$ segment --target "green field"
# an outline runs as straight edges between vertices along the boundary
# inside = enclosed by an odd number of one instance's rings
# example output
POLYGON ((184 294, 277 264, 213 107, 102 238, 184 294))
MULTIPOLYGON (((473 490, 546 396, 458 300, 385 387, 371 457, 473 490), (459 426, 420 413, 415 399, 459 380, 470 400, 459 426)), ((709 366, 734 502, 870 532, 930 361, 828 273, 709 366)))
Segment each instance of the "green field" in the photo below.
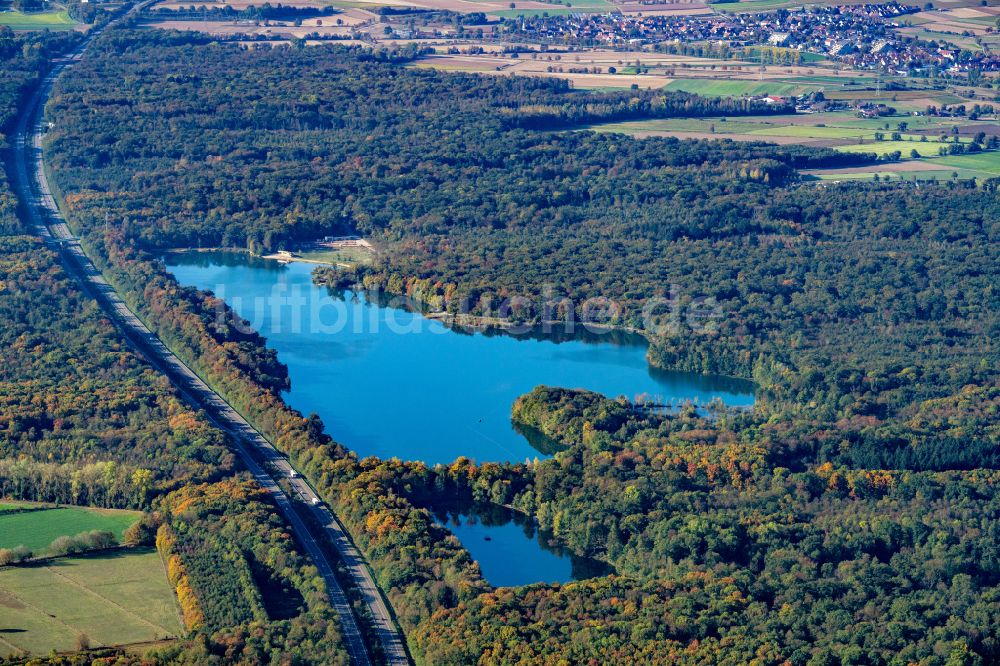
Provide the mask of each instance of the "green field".
POLYGON ((625 121, 586 126, 581 128, 598 132, 615 132, 628 134, 650 132, 688 132, 711 133, 719 134, 721 139, 727 134, 738 134, 751 133, 770 126, 738 119, 653 119, 655 120, 625 121))
POLYGON ((138 520, 141 514, 137 512, 104 510, 74 507, 60 507, 56 508, 0 515, 0 548, 11 548, 21 545, 28 547, 38 555, 43 554, 55 538, 62 536, 72 536, 86 531, 97 530, 114 532, 119 538, 126 529, 138 520))
POLYGON ((562 5, 552 3, 554 8, 569 8, 583 12, 590 11, 609 11, 615 8, 615 5, 605 0, 564 0, 562 5))
MULTIPOLYGON (((970 121, 924 116, 902 116, 873 119, 861 119, 849 112, 835 112, 827 114, 815 114, 813 124, 791 124, 781 116, 758 116, 729 118, 667 119, 628 121, 581 127, 586 130, 632 134, 684 135, 693 132, 722 139, 729 138, 767 141, 782 138, 795 140, 804 144, 819 141, 837 151, 857 153, 873 153, 880 156, 899 150, 902 161, 912 160, 911 151, 916 150, 920 160, 941 168, 930 171, 881 172, 876 165, 859 168, 857 173, 816 173, 809 176, 818 180, 842 180, 871 179, 876 173, 891 180, 906 178, 949 180, 954 173, 961 178, 982 178, 1000 176, 1000 151, 989 151, 973 154, 940 156, 938 150, 951 145, 950 128, 956 124, 968 125, 970 121), (900 122, 907 122, 907 132, 902 133, 902 140, 894 141, 890 138, 900 122), (875 141, 875 132, 880 132, 890 140, 875 141), (931 130, 929 135, 914 134, 908 130, 931 130), (940 142, 937 137, 942 134, 950 137, 947 143, 940 142)), ((972 140, 965 135, 960 142, 967 144, 972 140)))
POLYGON ((524 17, 528 18, 544 16, 566 16, 575 13, 601 10, 579 10, 574 7, 569 8, 559 5, 553 5, 553 9, 518 9, 489 12, 490 15, 494 15, 503 18, 513 18, 524 17))
MULTIPOLYGON (((764 141, 777 138, 786 138, 806 140, 834 140, 858 145, 844 146, 847 151, 875 151, 881 153, 899 149, 888 144, 906 144, 906 157, 914 147, 923 154, 936 156, 941 145, 936 136, 929 136, 927 141, 921 141, 922 135, 904 132, 900 142, 876 141, 876 132, 890 138, 900 122, 906 122, 909 129, 931 129, 942 134, 949 134, 950 125, 923 117, 909 117, 874 119, 862 119, 839 113, 816 115, 814 124, 792 124, 780 116, 766 116, 688 119, 661 119, 637 121, 626 121, 587 126, 583 128, 601 132, 644 133, 654 132, 663 134, 692 132, 716 134, 723 138, 728 134, 755 135, 764 141)), ((965 144, 969 138, 962 138, 965 144)))
POLYGON ((45 29, 58 30, 72 29, 78 23, 70 18, 66 11, 30 13, 24 13, 14 10, 0 12, 0 26, 7 26, 15 30, 40 30, 45 29))
MULTIPOLYGON (((875 132, 881 132, 888 137, 894 130, 858 128, 799 125, 792 125, 780 126, 758 129, 755 134, 765 135, 823 139, 851 139, 875 141, 875 132)), ((914 141, 919 141, 919 135, 908 135, 903 135, 904 140, 909 140, 912 136, 914 141)))
POLYGON ((824 0, 746 0, 739 2, 735 2, 712 4, 711 7, 715 10, 722 13, 743 13, 764 12, 774 10, 795 8, 818 4, 823 4, 824 0))
MULTIPOLYGON (((876 118, 858 118, 854 111, 837 111, 806 116, 799 114, 794 117, 783 115, 767 115, 682 119, 661 119, 638 121, 626 121, 589 126, 585 128, 597 131, 648 132, 706 132, 744 134, 760 135, 764 139, 771 137, 782 137, 808 139, 826 139, 842 141, 875 142, 875 133, 882 133, 886 139, 899 130, 899 124, 906 123, 906 129, 901 132, 902 142, 940 145, 938 136, 946 135, 951 142, 951 128, 956 125, 971 126, 969 120, 928 116, 899 115, 876 118), (918 129, 926 134, 917 134, 918 129), (924 135, 928 141, 921 141, 924 135)), ((970 142, 967 136, 962 138, 963 143, 970 142)))
POLYGON ((882 179, 891 181, 896 180, 906 180, 910 181, 917 180, 933 180, 942 181, 950 179, 953 170, 949 169, 928 171, 903 171, 897 172, 863 171, 848 173, 808 174, 805 178, 824 181, 867 180, 872 180, 876 174, 882 179))
POLYGON ((1000 151, 991 151, 973 154, 961 155, 952 155, 936 158, 933 163, 958 169, 974 171, 987 176, 995 176, 1000 175, 1000 151))
MULTIPOLYGON (((958 120, 949 118, 940 118, 932 116, 900 116, 877 118, 859 118, 852 112, 834 112, 815 115, 816 123, 831 127, 854 128, 861 128, 889 132, 894 131, 900 122, 906 122, 909 130, 924 129, 938 129, 945 134, 953 124, 960 124, 958 120)), ((961 123, 969 122, 962 119, 961 123)))
POLYGON ((734 96, 770 94, 775 95, 790 95, 801 94, 819 89, 821 85, 780 82, 736 80, 696 79, 675 79, 662 88, 667 91, 681 91, 700 94, 706 96, 734 96))
POLYGON ((960 33, 942 32, 934 30, 913 28, 905 31, 907 35, 926 41, 945 42, 949 43, 959 48, 963 48, 972 51, 981 51, 982 49, 976 41, 975 38, 962 36, 960 33))
POLYGON ((854 76, 858 72, 852 72, 848 71, 842 76, 817 74, 778 79, 780 81, 792 83, 812 84, 843 87, 844 86, 856 86, 863 85, 872 80, 859 76, 854 76))
POLYGON ((499 11, 490 11, 489 14, 507 18, 515 18, 519 16, 532 17, 541 16, 547 14, 551 16, 559 16, 577 13, 592 13, 612 11, 616 6, 605 0, 567 0, 562 4, 553 3, 550 9, 517 9, 515 1, 515 9, 499 11))
POLYGON ((150 550, 86 557, 63 558, 45 566, 11 567, 0 569, 0 656, 24 652, 44 654, 51 650, 64 651, 76 649, 80 635, 85 635, 93 647, 143 642, 179 636, 182 630, 174 597, 158 552, 150 550))
POLYGON ((912 150, 916 150, 923 158, 938 158, 939 149, 948 145, 933 141, 924 142, 914 141, 872 141, 866 143, 841 146, 835 146, 834 150, 852 153, 874 153, 878 155, 899 151, 904 159, 909 159, 912 150))
POLYGON ((326 4, 337 8, 348 9, 364 9, 376 12, 383 7, 398 6, 388 2, 385 4, 381 4, 350 0, 327 0, 326 4))
POLYGON ((481 64, 475 63, 466 64, 462 63, 449 62, 446 68, 442 68, 439 64, 422 62, 417 61, 409 63, 405 66, 417 69, 432 69, 430 70, 441 69, 442 71, 461 72, 479 72, 488 71, 494 69, 490 67, 485 67, 481 64))
POLYGON ((312 261, 318 261, 333 264, 368 264, 372 261, 372 256, 371 252, 364 248, 356 247, 349 247, 336 250, 318 250, 304 251, 299 253, 302 258, 312 261))

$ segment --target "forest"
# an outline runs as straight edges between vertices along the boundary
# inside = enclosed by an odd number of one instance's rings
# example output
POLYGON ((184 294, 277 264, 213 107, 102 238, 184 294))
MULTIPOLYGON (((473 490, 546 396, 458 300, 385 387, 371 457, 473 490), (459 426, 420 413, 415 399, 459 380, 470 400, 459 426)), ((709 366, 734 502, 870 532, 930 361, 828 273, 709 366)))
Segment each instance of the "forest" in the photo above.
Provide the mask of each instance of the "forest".
POLYGON ((320 663, 338 666, 350 663, 342 643, 336 616, 327 596, 325 584, 313 565, 295 549, 286 528, 275 514, 265 493, 253 482, 231 478, 214 484, 191 484, 165 497, 158 507, 155 543, 167 564, 168 576, 176 589, 187 629, 208 633, 212 639, 197 644, 172 647, 155 656, 157 663, 320 663))
MULTIPOLYGON (((179 401, 167 382, 129 352, 109 321, 101 315, 95 302, 77 289, 59 264, 56 255, 20 225, 15 198, 4 173, 0 177, 0 310, 5 320, 0 332, 3 363, 0 369, 0 492, 6 497, 120 508, 146 508, 153 494, 170 490, 189 480, 206 480, 232 469, 232 458, 220 433, 179 401)), ((0 58, 4 59, 4 95, 0 100, 0 116, 8 121, 0 126, 9 132, 18 105, 40 78, 47 57, 76 42, 65 35, 15 37, 0 32, 0 58)))
MULTIPOLYGON (((508 504, 529 515, 576 552, 611 562, 620 576, 547 589, 539 587, 507 594, 505 590, 437 615, 434 623, 420 627, 416 640, 426 645, 434 663, 462 664, 483 650, 503 662, 520 655, 598 663, 607 649, 623 663, 768 663, 786 658, 793 663, 938 663, 989 663, 996 659, 999 635, 988 618, 1000 595, 1000 536, 995 489, 1000 473, 993 470, 905 473, 897 470, 844 468, 827 462, 801 469, 792 453, 748 441, 746 415, 706 418, 692 409, 669 415, 586 392, 540 387, 517 402, 513 418, 555 436, 569 448, 552 459, 503 471, 482 469, 449 473, 445 486, 473 500, 508 504), (571 639, 547 640, 547 633, 567 624, 573 628, 571 639), (600 617, 600 628, 582 620, 600 617)), ((996 410, 1000 390, 966 398, 996 410)))
MULTIPOLYGON (((192 636, 164 648, 146 660, 112 648, 70 658, 35 656, 31 663, 161 663, 219 664, 348 663, 337 620, 314 566, 302 556, 272 503, 256 484, 243 478, 228 447, 227 436, 183 402, 166 379, 133 353, 91 297, 81 291, 59 262, 57 254, 22 224, 5 168, 0 168, 0 399, 0 498, 145 511, 145 518, 126 534, 127 546, 160 545, 192 636)), ((0 28, 0 132, 11 132, 18 108, 44 75, 48 58, 78 43, 79 33, 14 33, 0 28)), ((55 540, 51 554, 66 554, 106 546, 107 535, 96 533, 55 540)), ((31 553, 17 548, 5 552, 2 566, 17 565, 31 553)), ((5 140, 0 142, 5 160, 9 157, 5 140)), ((25 663, 15 652, 9 663, 25 663)))
MULTIPOLYGON (((285 451, 331 504, 369 559, 420 664, 533 663, 986 664, 1000 659, 995 613, 1000 597, 997 453, 1000 213, 993 182, 820 184, 802 182, 798 169, 877 158, 766 144, 633 138, 568 130, 596 119, 760 113, 747 103, 636 91, 606 94, 575 91, 553 80, 448 74, 405 67, 413 53, 327 46, 247 49, 178 33, 121 31, 110 34, 56 87, 47 155, 71 221, 108 277, 160 336, 285 451), (752 378, 759 387, 754 411, 662 411, 582 392, 541 387, 515 404, 513 419, 561 443, 564 450, 535 465, 502 465, 461 459, 444 466, 356 457, 330 437, 317 417, 295 413, 280 398, 288 376, 260 335, 248 334, 214 296, 179 287, 155 257, 164 247, 221 245, 264 252, 341 231, 363 233, 382 247, 378 262, 350 277, 368 289, 410 295, 417 307, 490 314, 490 304, 514 295, 534 296, 552 284, 574 304, 601 295, 621 305, 609 324, 646 334, 654 365, 752 378), (616 574, 571 584, 492 589, 461 544, 436 522, 432 509, 443 501, 509 505, 573 552, 612 564, 616 574), (676 299, 681 309, 710 300, 722 314, 709 325, 651 320, 643 310, 656 297, 676 299)), ((248 594, 245 605, 219 608, 207 599, 191 616, 247 622, 260 615, 260 602, 248 594)), ((234 590, 253 573, 253 558, 205 538, 204 558, 237 560, 234 590)), ((192 557, 174 583, 208 580, 210 565, 192 557)), ((161 528, 166 552, 187 553, 169 541, 181 526, 161 528)))

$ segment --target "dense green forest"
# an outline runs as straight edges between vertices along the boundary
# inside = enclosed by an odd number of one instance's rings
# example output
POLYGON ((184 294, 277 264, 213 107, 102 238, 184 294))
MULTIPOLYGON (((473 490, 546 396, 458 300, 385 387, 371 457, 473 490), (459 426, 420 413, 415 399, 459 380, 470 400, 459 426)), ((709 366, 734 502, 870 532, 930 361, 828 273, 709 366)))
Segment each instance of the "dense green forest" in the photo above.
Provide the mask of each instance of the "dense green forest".
MULTIPOLYGON (((193 637, 169 646, 140 663, 347 664, 347 654, 322 580, 299 552, 275 508, 255 483, 234 478, 236 467, 224 434, 184 403, 165 378, 134 354, 94 301, 71 280, 52 251, 21 222, 5 169, 0 168, 0 411, 0 497, 103 507, 144 509, 150 513, 125 537, 129 545, 152 545, 158 528, 163 536, 159 541, 193 637)), ((11 132, 18 108, 46 72, 48 59, 79 42, 77 33, 17 34, 0 28, 0 132, 11 132)), ((132 659, 113 649, 78 657, 54 658, 51 663, 127 663, 132 659)), ((2 134, 3 158, 10 157, 2 134)), ((24 663, 15 653, 13 663, 24 663)))
MULTIPOLYGON (((95 56, 57 86, 52 109, 64 123, 52 135, 53 165, 82 224, 89 223, 88 214, 110 208, 120 215, 119 231, 145 248, 220 245, 266 250, 340 229, 429 236, 576 221, 612 205, 619 185, 611 177, 657 173, 657 183, 633 183, 646 200, 696 194, 691 178, 703 171, 713 201, 696 201, 735 234, 741 228, 737 212, 723 214, 729 205, 767 180, 780 181, 792 175, 791 167, 866 161, 872 156, 847 156, 828 151, 728 142, 640 142, 587 133, 545 134, 522 127, 587 122, 624 117, 767 113, 779 110, 741 100, 704 99, 683 93, 664 95, 646 92, 593 95, 573 93, 561 79, 497 78, 401 68, 406 52, 369 52, 331 47, 240 50, 191 35, 116 33, 94 47, 95 56), (157 86, 136 84, 112 94, 106 79, 134 71, 156 78, 157 86), (93 150, 84 150, 75 132, 85 131, 93 150), (115 190, 117 199, 110 203, 101 192, 115 190), (219 87, 223 71, 230 85, 219 87)), ((697 223, 679 233, 705 234, 697 223)))
MULTIPOLYGON (((653 93, 583 94, 554 81, 442 73, 405 67, 411 53, 323 47, 248 50, 195 36, 155 32, 109 34, 56 88, 48 156, 68 212, 107 275, 160 334, 298 463, 348 526, 392 602, 418 662, 429 664, 503 663, 978 664, 1000 660, 996 622, 1000 580, 997 453, 1000 212, 993 183, 812 185, 800 182, 797 169, 875 157, 844 157, 828 151, 731 142, 646 139, 568 131, 574 124, 609 118, 761 112, 746 103, 653 93), (177 286, 154 256, 165 246, 222 245, 265 251, 340 231, 359 231, 379 242, 380 259, 353 277, 368 288, 408 294, 418 306, 492 315, 489 302, 554 288, 576 305, 600 295, 620 304, 608 324, 639 329, 651 339, 650 360, 660 366, 740 375, 758 382, 758 405, 751 412, 661 413, 587 393, 542 388, 517 402, 514 418, 560 442, 566 450, 536 465, 456 463, 434 468, 403 461, 359 460, 280 399, 288 376, 259 336, 243 332, 231 312, 220 323, 216 298, 177 286), (437 523, 430 509, 443 500, 507 504, 531 517, 571 551, 612 564, 617 575, 566 585, 491 590, 464 548, 437 523), (676 309, 653 319, 642 310, 657 296, 676 309), (711 303, 719 316, 706 323, 697 318, 697 304, 711 303)), ((250 600, 226 610, 248 620, 261 611, 250 600)), ((559 316, 587 316, 571 304, 559 316)), ((539 310, 513 314, 537 322, 539 310)))
POLYGON ((210 640, 196 645, 172 647, 156 657, 158 662, 275 664, 280 663, 349 664, 348 656, 342 645, 338 621, 327 596, 325 584, 314 566, 295 550, 286 528, 274 512, 265 493, 253 482, 232 479, 214 484, 190 485, 167 496, 160 505, 156 543, 167 564, 168 575, 177 590, 187 628, 212 632, 210 640))
MULTIPOLYGON (((753 419, 739 413, 708 420, 692 409, 676 414, 657 413, 587 392, 540 388, 517 402, 514 419, 545 431, 569 447, 554 458, 529 467, 451 471, 439 485, 472 500, 506 503, 533 517, 576 552, 611 562, 621 577, 513 592, 501 591, 439 614, 417 632, 433 663, 463 664, 483 651, 504 662, 525 656, 598 664, 607 653, 626 663, 777 663, 786 657, 793 663, 991 663, 997 659, 1000 637, 990 617, 1000 599, 1000 536, 996 490, 1000 471, 909 472, 843 468, 826 463, 795 471, 798 456, 778 446, 761 446, 746 436, 753 419), (570 640, 553 632, 570 626, 570 640)), ((961 399, 994 413, 1000 404, 1000 389, 963 392, 961 399)))
MULTIPOLYGON (((221 434, 180 402, 167 381, 130 353, 109 321, 101 315, 96 304, 70 281, 54 253, 22 227, 5 173, 0 173, 0 308, 4 322, 0 334, 3 357, 0 376, 0 495, 15 498, 117 507, 145 508, 153 495, 192 480, 204 480, 232 470, 232 459, 221 434)), ((7 120, 0 128, 9 131, 18 105, 44 73, 48 57, 76 42, 67 36, 14 36, 0 31, 0 60, 4 62, 0 117, 7 120)))

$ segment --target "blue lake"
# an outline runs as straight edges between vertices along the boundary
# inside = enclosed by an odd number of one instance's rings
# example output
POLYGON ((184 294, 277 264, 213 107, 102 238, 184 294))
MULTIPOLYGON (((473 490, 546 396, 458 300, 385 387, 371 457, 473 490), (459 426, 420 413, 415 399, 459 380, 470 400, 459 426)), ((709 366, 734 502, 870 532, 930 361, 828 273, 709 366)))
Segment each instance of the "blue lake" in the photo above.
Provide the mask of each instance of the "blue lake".
POLYGON ((606 575, 611 569, 599 562, 576 557, 550 542, 550 537, 538 531, 530 521, 504 508, 493 506, 437 511, 437 519, 456 536, 479 564, 484 578, 494 586, 517 586, 535 583, 560 583, 606 575))
POLYGON ((458 331, 405 309, 374 304, 355 294, 335 295, 311 282, 312 265, 301 263, 281 264, 236 253, 171 253, 164 260, 181 284, 214 292, 265 336, 289 370, 291 388, 285 399, 304 414, 318 413, 332 437, 363 456, 372 455, 446 464, 462 455, 480 461, 522 461, 551 454, 537 437, 528 437, 514 429, 509 416, 514 399, 540 385, 590 389, 612 397, 649 395, 665 402, 695 400, 701 405, 717 397, 730 405, 749 405, 753 403, 752 385, 740 380, 650 369, 645 357, 646 346, 643 338, 608 333, 561 339, 532 335, 487 334, 458 331))

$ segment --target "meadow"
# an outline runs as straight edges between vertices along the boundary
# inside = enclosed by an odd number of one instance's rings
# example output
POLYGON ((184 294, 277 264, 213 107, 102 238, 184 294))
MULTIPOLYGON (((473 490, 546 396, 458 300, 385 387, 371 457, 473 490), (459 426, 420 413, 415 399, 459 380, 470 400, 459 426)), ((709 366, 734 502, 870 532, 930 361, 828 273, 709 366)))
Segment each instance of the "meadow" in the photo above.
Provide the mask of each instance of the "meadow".
MULTIPOLYGON (((140 513, 131 511, 109 510, 75 507, 58 507, 12 513, 0 513, 0 548, 11 548, 21 545, 28 547, 37 555, 43 555, 54 539, 61 536, 71 536, 91 530, 112 531, 120 541, 124 531, 139 519, 140 513)), ((24 506, 11 504, 10 506, 24 506)))
MULTIPOLYGON (((519 9, 495 11, 490 11, 490 16, 495 16, 499 18, 516 18, 521 17, 530 18, 544 16, 565 16, 587 10, 579 10, 575 7, 567 7, 563 5, 553 5, 552 9, 519 9)), ((595 12, 597 12, 601 10, 589 10, 595 12)))
POLYGON ((938 146, 938 134, 948 134, 956 121, 924 116, 893 117, 874 119, 863 119, 850 112, 834 112, 821 114, 785 116, 752 116, 733 118, 663 119, 610 123, 585 127, 595 131, 609 131, 640 135, 674 135, 681 136, 685 133, 708 133, 722 135, 744 135, 743 139, 758 139, 764 141, 786 140, 781 143, 800 142, 814 144, 822 142, 833 147, 879 143, 883 153, 888 141, 877 142, 877 134, 882 134, 884 138, 891 138, 892 133, 898 131, 900 123, 907 123, 901 135, 905 143, 931 143, 938 146), (928 142, 920 141, 925 134, 928 142))
POLYGON ((751 13, 772 11, 782 9, 790 9, 819 4, 824 4, 824 0, 743 0, 745 1, 726 3, 714 4, 712 8, 721 13, 751 13))
POLYGON ((7 26, 14 30, 65 30, 74 28, 77 24, 65 11, 26 13, 14 10, 0 12, 0 26, 7 26))
MULTIPOLYGON (((868 179, 878 174, 880 178, 948 179, 954 175, 961 178, 986 178, 1000 175, 1000 150, 960 155, 939 155, 940 149, 949 147, 953 140, 951 130, 955 125, 963 129, 959 142, 968 144, 977 129, 976 124, 963 119, 928 116, 901 116, 865 119, 850 112, 832 112, 819 114, 786 116, 756 116, 732 118, 666 119, 618 122, 582 127, 591 131, 624 133, 639 137, 654 136, 674 136, 680 138, 730 139, 740 141, 759 141, 829 147, 839 151, 855 153, 874 153, 880 156, 898 151, 902 162, 913 167, 887 170, 885 164, 857 168, 850 174, 837 169, 829 174, 811 173, 810 177, 826 180, 868 179), (898 140, 892 140, 892 134, 899 130, 900 123, 907 123, 898 140), (948 143, 943 143, 938 139, 942 135, 948 136, 948 143), (911 156, 914 149, 919 155, 918 159, 911 156), (882 134, 883 140, 876 140, 876 134, 882 134)), ((990 131, 990 126, 983 124, 984 131, 990 131)))
POLYGON ((873 180, 877 175, 880 180, 937 181, 943 181, 951 178, 953 170, 945 169, 926 171, 880 171, 876 169, 871 171, 860 171, 841 173, 814 173, 806 174, 807 179, 832 182, 859 180, 873 180))
POLYGON ((670 91, 683 91, 708 96, 733 96, 770 94, 771 95, 799 95, 817 90, 823 86, 816 84, 807 84, 769 81, 702 79, 692 78, 690 79, 676 79, 664 86, 663 90, 670 91))
POLYGON ((942 157, 935 160, 935 163, 962 170, 966 170, 978 172, 991 177, 1000 176, 1000 151, 993 151, 974 154, 960 155, 951 155, 942 157))
POLYGON ((874 153, 881 155, 898 151, 903 159, 911 158, 911 151, 916 150, 921 158, 939 157, 939 150, 943 147, 947 149, 947 144, 931 141, 923 142, 912 140, 884 141, 872 141, 865 143, 837 146, 832 147, 837 151, 852 153, 874 153))
POLYGON ((93 647, 118 645, 158 640, 179 636, 182 630, 172 590, 166 578, 165 570, 159 555, 154 549, 94 556, 64 558, 42 565, 0 569, 0 656, 28 653, 41 654, 56 651, 74 650, 85 643, 93 647))
POLYGON ((346 247, 338 249, 320 249, 303 251, 299 253, 302 258, 311 261, 325 262, 336 265, 348 264, 346 265, 370 264, 372 260, 372 253, 364 248, 352 247, 346 247))
POLYGON ((605 0, 565 0, 562 4, 551 3, 550 7, 540 8, 537 2, 530 3, 528 8, 521 8, 521 3, 515 2, 515 9, 499 10, 488 11, 490 15, 506 18, 515 18, 519 16, 532 17, 546 14, 550 16, 565 15, 576 13, 600 13, 615 10, 615 5, 605 0))

